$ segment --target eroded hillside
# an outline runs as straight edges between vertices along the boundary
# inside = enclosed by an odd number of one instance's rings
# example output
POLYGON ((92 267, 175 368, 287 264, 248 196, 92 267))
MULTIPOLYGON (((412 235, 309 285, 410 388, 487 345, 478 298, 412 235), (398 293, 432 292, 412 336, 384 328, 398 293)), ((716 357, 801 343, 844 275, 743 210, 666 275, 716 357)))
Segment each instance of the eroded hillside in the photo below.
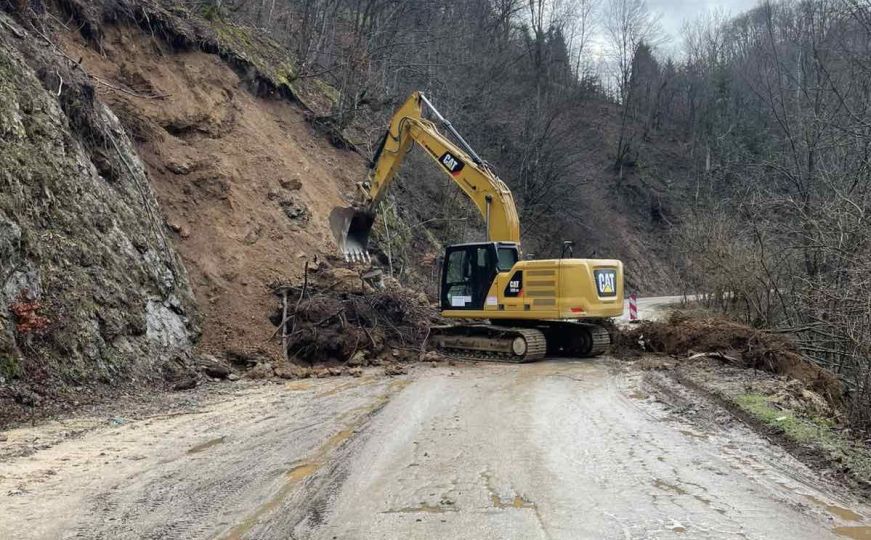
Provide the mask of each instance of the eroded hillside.
POLYGON ((259 97, 250 91, 250 86, 218 55, 192 50, 177 51, 132 25, 105 27, 100 51, 89 44, 80 34, 66 33, 62 42, 69 56, 83 59, 82 66, 89 73, 133 92, 123 92, 104 85, 97 89, 101 99, 117 112, 135 140, 152 182, 169 232, 190 274, 191 283, 203 315, 202 350, 220 353, 227 351, 269 355, 274 326, 267 320, 276 303, 269 284, 300 278, 306 260, 313 262, 334 253, 326 220, 331 208, 341 203, 340 193, 365 175, 364 161, 356 153, 338 149, 313 129, 300 105, 278 96, 259 97))
MULTIPOLYGON (((268 363, 282 358, 275 334, 275 284, 299 281, 306 263, 316 268, 337 264, 326 216, 366 173, 366 160, 393 106, 371 103, 349 124, 336 115, 338 93, 316 77, 299 76, 293 55, 263 32, 231 22, 195 4, 165 0, 70 0, 25 7, 4 3, 3 43, 19 85, 2 87, 10 97, 2 134, 15 145, 3 147, 3 173, 10 188, 0 195, 8 218, 2 232, 4 256, 4 376, 10 389, 4 396, 24 407, 41 397, 27 393, 35 381, 53 381, 77 389, 83 382, 170 378, 188 384, 190 361, 203 354, 268 363), (17 122, 39 122, 39 115, 17 113, 18 109, 31 110, 32 81, 37 81, 53 127, 26 130, 23 140, 17 122), (59 148, 56 136, 84 154, 79 157, 59 148), (42 178, 57 176, 61 191, 42 178), (73 240, 59 242, 55 227, 73 240), (173 366, 154 368, 175 357, 173 366)), ((584 238, 576 256, 619 256, 628 262, 627 280, 654 288, 668 282, 665 269, 646 243, 649 231, 602 177, 604 147, 598 132, 607 131, 607 106, 580 132, 570 125, 571 139, 583 142, 594 166, 569 190, 580 203, 570 212, 528 221, 528 249, 546 257, 564 236, 584 238), (566 230, 563 222, 571 217, 574 229, 566 230)), ((457 240, 458 234, 442 234, 445 222, 464 222, 470 239, 480 239, 479 217, 445 210, 446 206, 467 207, 455 187, 419 158, 410 160, 402 179, 379 224, 394 220, 392 237, 377 229, 373 250, 383 264, 392 256, 404 279, 420 286, 434 275, 439 240, 457 240)), ((527 189, 516 197, 521 205, 531 205, 527 189)), ((547 161, 555 149, 545 148, 540 160, 547 161)))
POLYGON ((320 265, 335 252, 327 227, 327 213, 365 172, 365 162, 358 154, 340 147, 341 136, 314 120, 321 93, 302 104, 305 85, 291 86, 286 75, 293 69, 277 47, 241 28, 209 22, 186 11, 165 10, 162 3, 104 2, 50 4, 51 15, 12 10, 0 26, 3 75, 0 166, 0 235, 3 329, 0 344, 2 398, 12 404, 9 417, 45 399, 71 403, 85 385, 108 389, 143 380, 184 382, 193 359, 201 353, 229 354, 268 361, 280 358, 270 317, 276 306, 271 284, 299 279, 305 264, 320 265))

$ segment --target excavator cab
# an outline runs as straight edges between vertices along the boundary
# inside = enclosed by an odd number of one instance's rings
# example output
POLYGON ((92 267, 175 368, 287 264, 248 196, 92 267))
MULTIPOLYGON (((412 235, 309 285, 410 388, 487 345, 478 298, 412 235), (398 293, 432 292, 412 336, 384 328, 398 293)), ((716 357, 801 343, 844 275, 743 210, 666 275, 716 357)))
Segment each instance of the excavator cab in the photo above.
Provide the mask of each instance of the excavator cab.
POLYGON ((484 308, 487 295, 497 275, 504 272, 509 272, 519 260, 519 247, 514 243, 488 242, 456 245, 447 247, 442 270, 440 302, 443 310, 480 310, 484 308))

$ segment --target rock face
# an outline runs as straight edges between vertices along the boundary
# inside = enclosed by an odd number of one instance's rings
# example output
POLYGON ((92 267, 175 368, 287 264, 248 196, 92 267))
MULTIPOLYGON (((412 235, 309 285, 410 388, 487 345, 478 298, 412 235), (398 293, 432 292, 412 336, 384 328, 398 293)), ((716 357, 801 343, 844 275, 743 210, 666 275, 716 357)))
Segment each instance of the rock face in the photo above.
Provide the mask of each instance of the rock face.
POLYGON ((0 385, 33 381, 110 382, 120 378, 157 376, 155 366, 169 358, 185 354, 198 334, 194 304, 185 269, 165 236, 162 219, 143 166, 114 114, 96 99, 92 83, 66 59, 0 12, 0 385))

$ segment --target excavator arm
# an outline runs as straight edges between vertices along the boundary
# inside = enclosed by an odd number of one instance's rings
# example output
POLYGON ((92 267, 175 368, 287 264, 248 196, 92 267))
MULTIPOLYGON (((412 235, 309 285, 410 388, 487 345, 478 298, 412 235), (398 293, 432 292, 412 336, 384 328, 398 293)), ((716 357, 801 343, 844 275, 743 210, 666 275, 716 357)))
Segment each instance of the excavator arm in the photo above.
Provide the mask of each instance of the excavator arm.
POLYGON ((336 208, 330 216, 331 227, 341 250, 348 259, 356 260, 367 257, 368 237, 376 215, 377 207, 392 183, 406 155, 415 143, 425 151, 474 203, 485 220, 488 241, 519 243, 520 237, 519 221, 512 194, 508 188, 490 169, 446 119, 442 117, 422 93, 414 92, 394 116, 374 158, 368 181, 361 185, 361 199, 351 208, 336 208), (434 122, 424 117, 425 107, 455 137, 456 143, 440 132, 434 122))

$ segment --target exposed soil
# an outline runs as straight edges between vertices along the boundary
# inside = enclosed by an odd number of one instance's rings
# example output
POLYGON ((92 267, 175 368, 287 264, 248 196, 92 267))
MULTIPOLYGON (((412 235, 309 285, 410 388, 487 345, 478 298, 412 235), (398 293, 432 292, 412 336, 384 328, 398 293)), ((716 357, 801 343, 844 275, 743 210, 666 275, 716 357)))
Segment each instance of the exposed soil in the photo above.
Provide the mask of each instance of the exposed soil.
POLYGON ((744 368, 758 369, 785 376, 801 381, 816 392, 822 395, 832 404, 840 405, 842 401, 842 386, 834 375, 802 357, 792 342, 784 336, 759 330, 721 318, 685 318, 679 313, 674 313, 668 322, 645 322, 637 326, 625 329, 616 336, 614 348, 616 354, 623 356, 637 355, 643 351, 661 353, 680 358, 692 357, 696 353, 717 353, 720 359, 744 368))
POLYGON ((102 85, 97 87, 101 99, 114 110, 135 139, 176 247, 185 262, 203 319, 200 350, 216 353, 240 353, 275 359, 279 351, 276 341, 268 341, 274 330, 268 319, 275 303, 268 284, 301 278, 305 260, 313 260, 335 251, 326 222, 330 208, 341 203, 340 193, 365 175, 365 162, 352 151, 336 149, 306 121, 302 108, 284 99, 255 97, 240 78, 219 56, 200 52, 175 52, 134 26, 105 27, 101 52, 91 47, 78 34, 66 33, 61 42, 70 57, 81 58, 84 69, 128 93, 102 85))

